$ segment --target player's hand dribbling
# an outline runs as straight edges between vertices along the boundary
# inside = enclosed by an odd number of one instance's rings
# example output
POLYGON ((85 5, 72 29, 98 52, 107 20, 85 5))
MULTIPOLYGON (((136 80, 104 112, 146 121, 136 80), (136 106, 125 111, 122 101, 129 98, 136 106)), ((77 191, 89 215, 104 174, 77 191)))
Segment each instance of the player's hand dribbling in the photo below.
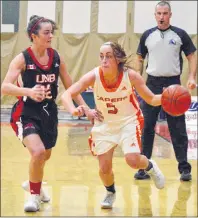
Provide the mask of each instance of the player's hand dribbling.
POLYGON ((36 85, 31 89, 30 88, 30 92, 29 97, 34 100, 34 101, 39 102, 43 101, 45 98, 45 93, 44 86, 38 84, 36 85))

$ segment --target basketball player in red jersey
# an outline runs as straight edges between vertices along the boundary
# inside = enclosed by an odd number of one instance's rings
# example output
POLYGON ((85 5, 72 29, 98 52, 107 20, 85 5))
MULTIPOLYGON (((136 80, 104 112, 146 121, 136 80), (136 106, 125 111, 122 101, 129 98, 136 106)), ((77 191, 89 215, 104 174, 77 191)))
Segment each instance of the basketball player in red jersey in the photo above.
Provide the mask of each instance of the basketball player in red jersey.
MULTIPOLYGON (((40 206, 40 201, 47 202, 51 199, 46 194, 41 187, 43 176, 45 163, 50 157, 52 149, 56 144, 58 119, 57 114, 57 106, 55 102, 58 91, 58 78, 60 77, 65 88, 68 88, 72 83, 71 79, 66 69, 64 61, 55 50, 51 48, 51 43, 56 25, 54 21, 35 15, 30 18, 27 30, 28 35, 33 45, 15 57, 10 64, 8 71, 1 88, 2 94, 16 96, 20 96, 18 102, 12 107, 11 124, 16 134, 30 153, 31 157, 29 168, 29 182, 23 183, 23 188, 31 192, 31 196, 24 206, 24 210, 28 212, 35 212, 39 210, 40 206), (14 82, 21 76, 22 80, 21 88, 13 84, 14 82)), ((74 99, 79 105, 86 105, 80 94, 74 99)), ((94 110, 86 110, 86 115, 89 117, 96 117, 97 112, 94 110)), ((83 115, 84 113, 81 106, 78 109, 79 115, 83 115)))
POLYGON ((138 169, 143 168, 152 177, 157 188, 161 189, 164 187, 165 181, 164 177, 162 173, 155 162, 146 158, 146 156, 140 154, 141 134, 141 122, 143 119, 141 111, 134 92, 134 87, 141 97, 148 103, 155 106, 161 105, 161 95, 154 95, 146 86, 142 77, 137 73, 128 67, 125 66, 127 59, 125 52, 118 43, 108 42, 102 45, 100 49, 100 66, 95 68, 83 76, 79 81, 74 84, 66 91, 62 94, 62 101, 65 108, 73 115, 79 116, 78 108, 76 109, 71 98, 74 98, 85 89, 90 86, 94 87, 94 97, 97 109, 102 112, 104 119, 103 121, 95 121, 94 125, 91 132, 93 142, 91 148, 93 153, 97 155, 99 162, 99 175, 107 191, 107 194, 101 204, 101 208, 111 208, 115 199, 116 193, 114 185, 114 175, 112 169, 112 163, 113 153, 116 146, 121 146, 127 163, 131 168, 138 169))

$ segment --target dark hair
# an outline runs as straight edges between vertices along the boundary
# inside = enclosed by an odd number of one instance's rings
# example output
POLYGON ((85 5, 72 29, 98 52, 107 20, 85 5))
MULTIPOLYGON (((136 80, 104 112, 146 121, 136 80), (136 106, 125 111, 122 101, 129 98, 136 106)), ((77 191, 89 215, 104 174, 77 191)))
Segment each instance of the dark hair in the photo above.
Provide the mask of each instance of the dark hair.
POLYGON ((46 18, 36 15, 32 15, 30 18, 27 29, 28 36, 30 39, 32 43, 33 40, 31 36, 32 32, 33 33, 36 35, 38 35, 38 31, 39 31, 41 27, 40 28, 40 24, 46 22, 51 23, 52 27, 52 31, 55 32, 53 31, 57 29, 57 26, 55 22, 50 19, 46 18))
POLYGON ((128 56, 127 56, 125 51, 121 46, 121 45, 116 42, 106 42, 102 45, 110 45, 113 51, 113 53, 115 57, 119 62, 118 67, 119 72, 120 72, 126 69, 126 68, 130 68, 132 69, 135 67, 131 65, 132 60, 128 60, 132 57, 132 54, 128 56))
POLYGON ((169 2, 167 1, 161 1, 157 3, 156 8, 159 4, 159 6, 168 6, 170 11, 171 11, 171 7, 169 2))

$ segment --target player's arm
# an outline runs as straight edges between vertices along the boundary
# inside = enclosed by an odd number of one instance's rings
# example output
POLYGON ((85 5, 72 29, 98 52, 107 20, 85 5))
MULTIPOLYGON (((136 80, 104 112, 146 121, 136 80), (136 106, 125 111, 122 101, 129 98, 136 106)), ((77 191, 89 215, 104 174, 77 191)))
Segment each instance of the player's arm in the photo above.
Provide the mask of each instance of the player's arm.
POLYGON ((22 53, 21 53, 15 57, 11 62, 9 66, 9 68, 1 87, 1 91, 2 95, 22 96, 27 96, 38 102, 42 101, 44 99, 45 95, 43 88, 41 85, 36 85, 35 87, 31 88, 19 87, 14 84, 16 80, 17 80, 21 73, 21 72, 25 70, 25 61, 24 57, 22 53))
POLYGON ((63 94, 61 98, 63 104, 66 110, 71 113, 71 114, 75 116, 79 116, 80 111, 78 110, 82 109, 80 107, 76 108, 72 100, 73 99, 76 97, 88 87, 93 85, 95 81, 95 74, 93 70, 82 76, 82 77, 79 81, 70 86, 63 94))
POLYGON ((153 93, 146 85, 142 76, 138 73, 132 70, 129 70, 129 78, 131 82, 132 87, 135 87, 136 90, 141 97, 149 104, 153 106, 157 106, 161 105, 161 95, 157 95, 153 94, 153 93))
MULTIPOLYGON (((66 90, 67 89, 72 85, 72 80, 70 76, 67 71, 66 65, 63 58, 60 55, 60 77, 63 84, 66 90)), ((84 105, 88 107, 88 106, 83 99, 81 95, 78 95, 73 98, 75 102, 79 105, 84 105)))
POLYGON ((25 62, 24 57, 22 53, 21 53, 15 57, 11 62, 9 66, 8 72, 7 73, 2 83, 1 89, 1 93, 4 95, 21 96, 26 96, 29 91, 29 88, 23 88, 19 87, 14 84, 17 79, 25 67, 25 62))

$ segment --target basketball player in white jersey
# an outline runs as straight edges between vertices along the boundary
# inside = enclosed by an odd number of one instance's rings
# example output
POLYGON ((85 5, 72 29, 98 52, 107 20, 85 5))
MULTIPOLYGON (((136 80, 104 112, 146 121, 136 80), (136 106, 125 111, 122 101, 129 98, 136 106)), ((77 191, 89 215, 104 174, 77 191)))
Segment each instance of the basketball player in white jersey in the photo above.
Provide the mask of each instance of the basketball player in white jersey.
POLYGON ((111 208, 115 199, 116 193, 114 185, 114 175, 112 169, 112 159, 114 150, 118 145, 122 148, 127 164, 134 169, 145 169, 154 181, 157 188, 161 189, 164 187, 165 181, 164 177, 157 165, 153 160, 148 160, 145 156, 140 154, 141 150, 141 128, 143 120, 142 113, 139 107, 136 97, 134 93, 134 88, 148 104, 155 106, 161 105, 161 95, 154 95, 146 86, 142 77, 132 69, 126 67, 126 63, 127 59, 126 54, 119 44, 111 42, 105 42, 100 49, 100 66, 95 68, 86 74, 77 82, 64 92, 62 96, 62 100, 64 107, 73 115, 77 117, 82 109, 87 110, 84 106, 75 107, 72 100, 76 96, 90 86, 94 87, 94 98, 97 109, 102 112, 104 119, 102 122, 95 120, 95 122, 91 132, 93 144, 91 148, 93 153, 98 156, 99 164, 99 174, 102 181, 107 190, 107 194, 101 204, 101 208, 111 208))

